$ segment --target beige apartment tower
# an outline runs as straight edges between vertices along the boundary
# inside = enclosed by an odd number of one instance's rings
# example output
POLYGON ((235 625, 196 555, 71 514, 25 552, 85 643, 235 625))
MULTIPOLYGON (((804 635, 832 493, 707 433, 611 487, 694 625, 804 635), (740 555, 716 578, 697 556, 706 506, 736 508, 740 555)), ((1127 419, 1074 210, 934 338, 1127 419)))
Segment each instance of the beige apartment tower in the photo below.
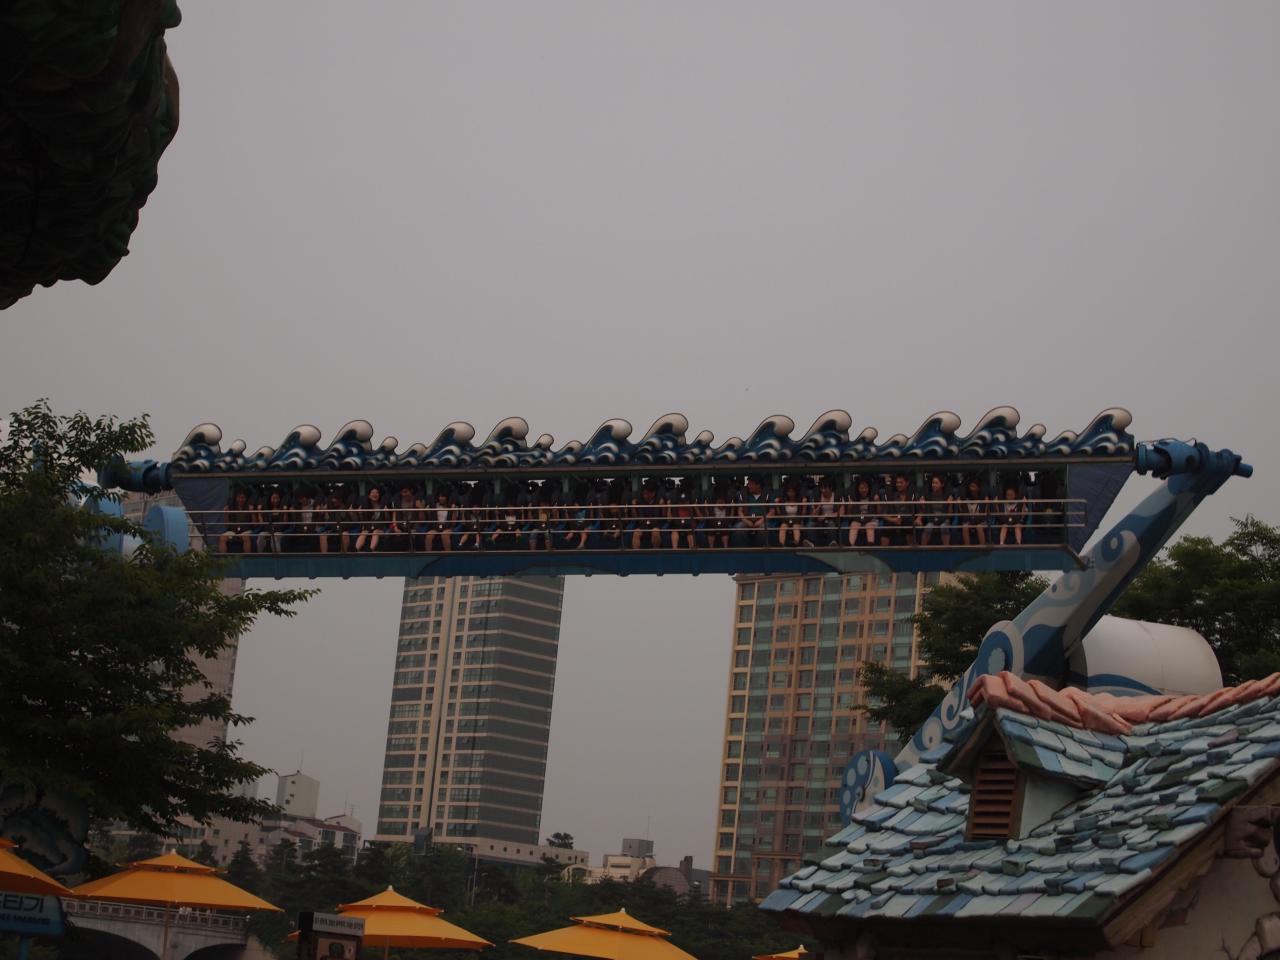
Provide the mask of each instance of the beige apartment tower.
POLYGON ((866 700, 857 676, 860 662, 875 661, 912 674, 917 669, 917 633, 913 620, 925 592, 939 580, 936 574, 738 576, 732 628, 732 645, 710 897, 721 904, 763 898, 839 827, 839 785, 847 761, 858 750, 885 747, 887 734, 858 709, 866 700))
POLYGON ((425 828, 435 841, 471 846, 481 839, 514 847, 538 844, 564 581, 551 577, 461 578, 406 580, 393 681, 376 841, 411 841, 425 828))
MULTIPOLYGON (((214 658, 192 655, 208 684, 197 683, 186 688, 183 692, 184 699, 194 700, 215 692, 232 699, 239 639, 233 639, 214 658)), ((155 505, 184 509, 176 493, 171 490, 158 494, 127 493, 122 499, 121 504, 124 515, 135 523, 142 524, 148 511, 155 505)), ((213 720, 204 720, 197 724, 174 733, 177 740, 199 747, 207 747, 213 741, 226 739, 228 735, 228 724, 213 720)), ((236 595, 244 590, 246 581, 239 579, 222 579, 218 589, 225 595, 236 595)), ((192 537, 192 549, 203 549, 203 543, 193 530, 192 537)))

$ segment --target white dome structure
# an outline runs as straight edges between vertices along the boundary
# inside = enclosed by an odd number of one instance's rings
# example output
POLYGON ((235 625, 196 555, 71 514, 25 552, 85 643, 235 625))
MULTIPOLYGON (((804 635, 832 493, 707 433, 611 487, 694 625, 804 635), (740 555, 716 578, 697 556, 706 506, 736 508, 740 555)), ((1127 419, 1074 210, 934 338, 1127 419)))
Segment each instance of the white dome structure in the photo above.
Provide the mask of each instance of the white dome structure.
POLYGON ((1221 671, 1212 648, 1200 634, 1188 628, 1104 615, 1069 658, 1069 683, 1095 693, 1105 692, 1123 696, 1155 693, 1177 695, 1211 693, 1223 686, 1221 671))

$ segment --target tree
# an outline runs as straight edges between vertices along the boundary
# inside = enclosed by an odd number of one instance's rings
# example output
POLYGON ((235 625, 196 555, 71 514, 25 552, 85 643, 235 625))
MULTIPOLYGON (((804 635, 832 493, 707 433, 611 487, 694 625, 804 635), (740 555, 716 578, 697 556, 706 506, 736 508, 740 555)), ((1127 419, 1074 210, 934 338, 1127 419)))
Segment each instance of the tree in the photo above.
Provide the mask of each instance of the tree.
POLYGON ((563 849, 574 849, 574 837, 570 834, 562 832, 555 832, 549 837, 545 841, 546 846, 563 849))
POLYGON ((192 854, 191 859, 198 863, 215 867, 217 866, 217 858, 216 851, 206 840, 202 840, 195 852, 192 854))
POLYGON ((302 855, 300 883, 307 892, 307 908, 331 912, 341 903, 348 903, 360 899, 363 886, 353 878, 351 862, 342 851, 332 844, 320 844, 302 855))
POLYGON ((201 552, 178 553, 149 541, 139 525, 92 509, 112 496, 85 485, 82 476, 98 467, 148 448, 154 439, 145 417, 121 422, 112 417, 57 416, 43 400, 11 415, 8 433, 0 442, 0 726, 0 781, 41 794, 66 796, 83 804, 90 817, 122 820, 138 829, 169 835, 184 815, 204 823, 217 814, 244 821, 259 818, 273 809, 269 802, 233 795, 231 787, 255 781, 267 771, 237 755, 238 742, 218 739, 199 747, 175 739, 174 733, 207 720, 238 725, 251 719, 234 713, 226 696, 213 692, 192 657, 214 657, 248 629, 261 614, 289 616, 307 591, 247 591, 230 597, 220 592, 220 559, 201 552), (129 559, 100 548, 105 538, 118 534, 136 535, 145 541, 129 559))
POLYGON ((867 712, 873 721, 886 723, 899 740, 906 741, 941 702, 948 686, 962 675, 973 662, 982 639, 992 624, 1012 618, 1041 593, 1048 581, 1023 571, 1009 572, 986 572, 962 576, 955 582, 934 587, 925 598, 921 611, 914 619, 919 628, 919 649, 924 665, 914 678, 880 663, 863 663, 859 672, 868 696, 867 712))
POLYGON ((163 846, 161 838, 152 833, 143 831, 131 834, 127 839, 125 851, 126 862, 134 862, 155 857, 163 853, 163 846))
MULTIPOLYGON (((1280 671, 1280 529, 1251 517, 1233 519, 1234 531, 1219 544, 1207 537, 1184 537, 1144 568, 1110 610, 1118 616, 1188 627, 1202 634, 1216 653, 1225 684, 1234 684, 1280 671)), ((925 665, 915 679, 878 664, 863 664, 861 672, 872 705, 866 709, 873 719, 886 722, 900 739, 909 738, 942 699, 946 685, 958 678, 973 660, 982 637, 992 624, 1012 617, 1037 597, 1047 581, 1024 573, 1005 574, 985 573, 962 577, 954 584, 938 586, 928 595, 916 620, 920 629, 920 652, 925 665)))
POLYGON ((1189 627, 1204 636, 1215 652, 1226 684, 1232 685, 1280 671, 1280 529, 1248 516, 1233 520, 1234 530, 1220 545, 1207 537, 1185 537, 1169 548, 1165 555, 1149 565, 1117 602, 1113 611, 1116 615, 1189 627))
POLYGON ((354 877, 370 891, 380 891, 393 884, 395 879, 387 853, 386 845, 373 842, 360 851, 354 869, 354 877))
POLYGON ((252 848, 248 841, 242 839, 227 865, 225 880, 251 892, 257 892, 261 887, 263 880, 263 873, 254 858, 252 848))

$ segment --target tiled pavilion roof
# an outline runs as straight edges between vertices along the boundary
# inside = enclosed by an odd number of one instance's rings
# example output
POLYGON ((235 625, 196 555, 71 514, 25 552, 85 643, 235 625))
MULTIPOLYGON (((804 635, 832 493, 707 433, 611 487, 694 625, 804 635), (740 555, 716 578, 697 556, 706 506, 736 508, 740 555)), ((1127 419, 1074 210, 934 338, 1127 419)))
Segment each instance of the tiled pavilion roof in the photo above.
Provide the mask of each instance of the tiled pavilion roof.
POLYGON ((1129 700, 1077 691, 1057 691, 1004 674, 982 678, 970 692, 976 716, 953 741, 937 748, 901 774, 849 826, 826 841, 827 856, 784 879, 761 908, 793 916, 866 923, 975 917, 994 922, 1052 918, 1061 924, 1101 925, 1221 819, 1236 801, 1280 769, 1280 674, 1204 697, 1142 697, 1129 700), (1021 769, 1073 784, 1079 794, 1021 840, 965 840, 970 786, 942 770, 972 736, 984 736, 988 727, 1001 738, 1021 769))

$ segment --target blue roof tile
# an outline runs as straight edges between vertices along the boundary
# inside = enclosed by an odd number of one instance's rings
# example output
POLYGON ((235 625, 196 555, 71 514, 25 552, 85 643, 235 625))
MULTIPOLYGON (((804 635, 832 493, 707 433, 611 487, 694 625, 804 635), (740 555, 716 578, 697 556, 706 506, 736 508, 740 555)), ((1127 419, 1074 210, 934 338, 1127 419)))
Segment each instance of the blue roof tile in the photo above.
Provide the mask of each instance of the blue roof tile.
POLYGON ((1184 845, 1195 841, 1248 786, 1280 769, 1280 697, 1222 711, 1210 717, 1141 726, 1123 739, 998 710, 994 717, 1015 761, 1025 766, 1028 775, 1073 779, 1082 793, 1024 839, 1005 842, 964 839, 969 786, 947 774, 945 765, 972 731, 990 729, 981 710, 962 736, 931 753, 895 779, 853 823, 827 840, 831 855, 788 876, 762 906, 766 909, 844 917, 1054 916, 1093 921, 1102 918, 1120 897, 1142 885, 1184 845))

